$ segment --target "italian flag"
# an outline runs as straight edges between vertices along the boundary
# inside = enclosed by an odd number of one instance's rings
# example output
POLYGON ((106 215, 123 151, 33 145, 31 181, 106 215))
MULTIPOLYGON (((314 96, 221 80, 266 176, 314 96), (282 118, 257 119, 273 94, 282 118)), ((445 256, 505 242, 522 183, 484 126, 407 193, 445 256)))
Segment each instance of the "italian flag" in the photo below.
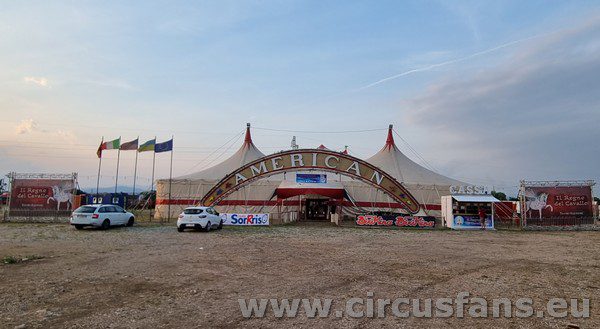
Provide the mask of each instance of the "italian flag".
POLYGON ((103 149, 104 150, 119 149, 120 147, 120 136, 119 138, 114 140, 105 142, 100 144, 99 149, 98 147, 97 154, 98 158, 101 158, 103 149))

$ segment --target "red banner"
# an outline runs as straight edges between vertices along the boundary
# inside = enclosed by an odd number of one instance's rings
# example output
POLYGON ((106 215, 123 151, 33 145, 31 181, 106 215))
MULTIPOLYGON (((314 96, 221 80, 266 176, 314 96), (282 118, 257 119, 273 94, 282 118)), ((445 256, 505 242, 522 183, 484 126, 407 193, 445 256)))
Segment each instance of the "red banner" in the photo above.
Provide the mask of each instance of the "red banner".
POLYGON ((361 226, 388 226, 406 227, 429 228, 433 228, 435 225, 435 218, 433 217, 410 216, 393 214, 389 214, 385 215, 358 215, 356 221, 356 225, 361 226))
POLYGON ((527 218, 536 218, 541 219, 545 218, 570 217, 593 217, 593 206, 592 191, 590 186, 574 186, 572 187, 526 187, 525 192, 525 209, 527 218))
POLYGON ((10 210, 71 210, 72 204, 72 195, 74 187, 74 180, 49 179, 13 179, 10 201, 10 210))

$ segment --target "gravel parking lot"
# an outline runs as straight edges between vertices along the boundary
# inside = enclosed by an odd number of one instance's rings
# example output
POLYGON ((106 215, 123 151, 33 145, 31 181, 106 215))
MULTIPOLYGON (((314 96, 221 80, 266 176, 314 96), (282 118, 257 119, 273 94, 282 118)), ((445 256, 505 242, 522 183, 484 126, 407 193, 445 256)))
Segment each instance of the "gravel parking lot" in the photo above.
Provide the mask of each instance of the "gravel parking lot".
POLYGON ((184 327, 280 327, 292 325, 308 328, 321 327, 457 327, 565 328, 570 324, 586 328, 600 327, 598 298, 600 294, 600 234, 596 232, 521 232, 517 231, 471 232, 340 228, 316 224, 270 227, 226 228, 208 233, 194 232, 178 233, 172 225, 146 225, 102 231, 89 229, 78 231, 68 225, 52 224, 0 224, 0 277, 0 326, 8 328, 88 327, 111 328, 184 327), (271 314, 264 318, 243 318, 238 305, 238 298, 333 298, 333 309, 343 309, 347 299, 354 297, 366 298, 368 292, 374 292, 374 298, 451 298, 461 291, 489 299, 505 297, 514 300, 523 297, 533 298, 536 310, 551 298, 591 298, 591 319, 533 317, 524 319, 508 318, 491 319, 457 318, 397 318, 392 315, 382 318, 351 318, 346 316, 311 319, 302 313, 294 318, 276 318, 271 314))

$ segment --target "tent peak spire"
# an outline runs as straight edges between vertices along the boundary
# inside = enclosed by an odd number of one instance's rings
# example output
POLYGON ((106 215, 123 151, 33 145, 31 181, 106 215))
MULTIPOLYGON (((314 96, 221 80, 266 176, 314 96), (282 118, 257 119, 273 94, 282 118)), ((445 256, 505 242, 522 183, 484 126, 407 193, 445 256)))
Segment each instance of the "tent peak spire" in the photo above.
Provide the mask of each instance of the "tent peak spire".
POLYGON ((385 148, 387 149, 391 149, 395 147, 395 142, 393 136, 393 126, 394 125, 390 124, 388 130, 388 135, 386 141, 385 148))
POLYGON ((251 126, 250 123, 247 123, 245 138, 244 143, 247 144, 251 144, 253 143, 252 140, 250 129, 251 126))

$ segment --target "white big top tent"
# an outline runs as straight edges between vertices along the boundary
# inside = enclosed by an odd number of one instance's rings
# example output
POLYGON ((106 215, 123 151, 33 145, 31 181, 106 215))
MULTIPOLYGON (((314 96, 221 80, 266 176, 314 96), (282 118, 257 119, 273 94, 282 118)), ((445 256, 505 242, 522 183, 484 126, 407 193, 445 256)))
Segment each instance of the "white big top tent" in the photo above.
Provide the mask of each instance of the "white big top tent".
MULTIPOLYGON (((169 179, 157 180, 157 189, 156 218, 176 217, 186 207, 197 204, 206 193, 223 178, 243 165, 265 156, 254 144, 251 137, 250 128, 248 124, 243 145, 230 157, 217 165, 195 173, 174 178, 171 183, 171 197, 169 198, 169 179), (171 214, 167 214, 170 205, 171 214)), ((441 216, 441 196, 450 194, 450 185, 464 185, 465 183, 446 177, 425 168, 412 161, 399 150, 394 142, 392 126, 390 125, 385 145, 380 151, 365 161, 385 171, 404 185, 421 204, 422 209, 418 215, 441 216)), ((282 204, 276 204, 275 197, 277 188, 290 188, 297 184, 294 172, 277 174, 253 182, 231 194, 216 206, 217 210, 222 213, 234 212, 241 213, 277 213, 284 218, 290 214, 298 212, 298 199, 290 200, 282 204)), ((342 186, 350 200, 346 200, 342 209, 344 214, 351 215, 373 211, 385 211, 402 212, 394 201, 380 190, 366 183, 339 174, 312 170, 311 173, 326 174, 329 188, 342 186)))

